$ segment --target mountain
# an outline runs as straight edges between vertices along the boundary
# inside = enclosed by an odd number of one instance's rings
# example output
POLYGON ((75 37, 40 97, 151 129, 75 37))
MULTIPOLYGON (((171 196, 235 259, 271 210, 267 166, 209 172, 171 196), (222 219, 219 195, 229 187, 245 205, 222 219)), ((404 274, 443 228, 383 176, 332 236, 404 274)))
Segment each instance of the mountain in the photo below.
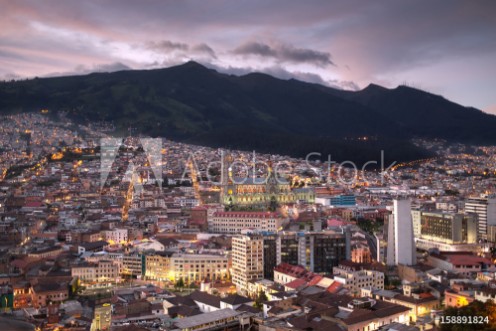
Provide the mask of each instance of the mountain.
POLYGON ((379 159, 381 149, 385 150, 386 159, 401 161, 425 157, 429 154, 408 142, 413 137, 445 138, 453 140, 486 143, 496 143, 496 117, 472 108, 463 107, 433 94, 403 86, 393 89, 372 85, 358 92, 344 91, 294 80, 283 80, 259 73, 237 76, 222 74, 194 62, 189 62, 175 67, 151 70, 133 70, 110 73, 95 73, 83 76, 55 77, 0 83, 0 113, 9 114, 49 108, 53 114, 62 110, 77 122, 113 121, 122 133, 131 126, 148 135, 165 137, 186 142, 218 147, 226 147, 279 153, 302 157, 311 152, 320 152, 325 156, 331 153, 333 160, 352 160, 359 163, 379 159))
POLYGON ((494 144, 496 140, 496 116, 485 113, 480 110, 470 107, 464 107, 448 100, 441 96, 432 94, 421 90, 404 86, 399 86, 393 90, 372 84, 359 92, 341 92, 340 96, 359 103, 394 121, 396 125, 402 127, 408 135, 432 138, 442 138, 455 141, 494 144))

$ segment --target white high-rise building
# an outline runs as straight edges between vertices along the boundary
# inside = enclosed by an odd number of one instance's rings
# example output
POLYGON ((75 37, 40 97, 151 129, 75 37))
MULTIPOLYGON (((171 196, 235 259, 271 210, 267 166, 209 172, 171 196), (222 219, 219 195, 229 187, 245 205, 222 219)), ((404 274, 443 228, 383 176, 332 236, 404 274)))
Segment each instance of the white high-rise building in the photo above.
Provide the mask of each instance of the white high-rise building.
POLYGON ((416 263, 416 251, 414 242, 413 225, 411 211, 411 203, 409 199, 405 198, 398 198, 393 200, 393 213, 390 217, 388 228, 387 265, 396 265, 401 264, 408 265, 412 265, 416 263))
POLYGON ((491 196, 481 197, 471 197, 466 201, 465 206, 465 212, 470 213, 474 213, 478 215, 478 231, 480 239, 488 239, 492 240, 492 238, 488 238, 488 228, 491 226, 496 226, 496 196, 492 195, 491 196))
POLYGON ((421 218, 422 212, 420 208, 413 208, 411 214, 412 214, 413 232, 415 238, 419 238, 421 234, 421 218))

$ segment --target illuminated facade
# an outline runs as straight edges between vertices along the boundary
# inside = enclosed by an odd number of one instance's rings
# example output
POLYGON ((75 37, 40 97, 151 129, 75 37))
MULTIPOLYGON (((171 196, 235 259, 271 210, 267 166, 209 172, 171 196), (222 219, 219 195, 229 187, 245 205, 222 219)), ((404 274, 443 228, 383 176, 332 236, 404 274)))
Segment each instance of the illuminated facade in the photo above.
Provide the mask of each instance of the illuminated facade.
POLYGON ((172 280, 177 280, 182 278, 186 283, 197 282, 207 279, 208 280, 216 280, 227 279, 229 275, 228 257, 224 255, 202 254, 174 254, 171 259, 171 266, 170 275, 172 280))
POLYGON ((264 263, 263 258, 264 244, 264 240, 262 236, 236 236, 232 238, 232 280, 239 292, 244 293, 248 290, 248 282, 254 280, 259 280, 264 278, 264 263))
POLYGON ((230 211, 224 212, 216 212, 212 215, 208 217, 208 228, 210 233, 239 233, 244 229, 255 229, 262 231, 276 232, 281 227, 284 220, 281 216, 274 212, 260 212, 238 211, 230 211))
POLYGON ((126 243, 128 240, 128 229, 114 229, 112 230, 107 230, 102 232, 102 236, 104 237, 106 241, 111 243, 112 244, 126 243))
POLYGON ((92 331, 103 330, 109 330, 111 326, 111 316, 112 308, 110 304, 107 303, 100 306, 95 307, 94 318, 92 322, 90 330, 92 331))
POLYGON ((445 296, 444 303, 446 307, 452 307, 459 308, 465 306, 466 306, 474 301, 475 299, 471 296, 467 294, 462 292, 460 293, 455 292, 455 291, 448 290, 444 292, 445 296))
POLYGON ((489 195, 491 196, 474 197, 470 197, 465 203, 465 212, 469 213, 473 213, 477 214, 478 218, 478 231, 480 239, 487 239, 491 241, 495 241, 496 237, 493 232, 488 238, 488 228, 492 226, 496 225, 496 195, 489 195))
POLYGON ((360 295, 370 297, 376 300, 380 300, 403 306, 409 308, 408 317, 408 322, 416 322, 419 317, 429 316, 432 310, 439 309, 440 305, 440 300, 432 295, 431 293, 417 290, 411 291, 411 285, 404 285, 403 293, 381 289, 373 291, 371 287, 361 289, 360 295))
POLYGON ((471 214, 449 213, 443 212, 421 212, 420 233, 421 238, 449 244, 462 243, 467 243, 469 244, 477 242, 477 214, 471 214))
POLYGON ((122 259, 122 268, 121 272, 123 275, 134 276, 142 275, 143 271, 143 261, 145 257, 139 254, 136 254, 132 255, 124 255, 122 259))
POLYGON ((144 266, 146 278, 152 280, 176 282, 181 279, 186 283, 199 282, 205 280, 216 280, 227 279, 229 276, 228 257, 224 255, 203 254, 155 253, 155 254, 144 256, 145 266, 144 266))
POLYGON ((277 176, 269 164, 268 175, 265 177, 257 177, 253 176, 241 177, 235 177, 232 172, 232 165, 235 163, 229 154, 223 159, 221 172, 222 174, 222 181, 220 199, 220 203, 230 210, 242 210, 246 209, 261 210, 275 210, 278 205, 284 204, 295 203, 299 201, 305 201, 311 203, 315 203, 315 194, 312 188, 303 188, 293 189, 288 181, 281 177, 277 176))
POLYGON ((80 265, 72 267, 71 271, 71 275, 78 278, 85 283, 93 283, 104 282, 108 281, 115 282, 119 280, 119 265, 113 261, 107 260, 101 260, 96 263, 84 263, 80 265))
POLYGON ((144 260, 144 265, 145 275, 146 279, 151 280, 158 280, 160 281, 171 280, 170 267, 170 259, 173 253, 157 252, 153 254, 149 254, 145 255, 144 260))
POLYGON ((351 261, 357 263, 371 263, 372 259, 371 252, 369 247, 365 245, 354 245, 351 250, 351 261))

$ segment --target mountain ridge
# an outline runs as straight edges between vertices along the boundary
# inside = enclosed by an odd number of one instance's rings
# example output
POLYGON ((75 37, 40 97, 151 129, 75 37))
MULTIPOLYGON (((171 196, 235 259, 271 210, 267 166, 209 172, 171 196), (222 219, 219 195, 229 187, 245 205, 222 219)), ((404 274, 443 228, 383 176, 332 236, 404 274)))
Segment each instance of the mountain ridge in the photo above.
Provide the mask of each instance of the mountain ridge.
POLYGON ((198 143, 210 146, 250 149, 302 157, 310 152, 333 153, 339 159, 359 159, 358 163, 376 156, 381 149, 389 151, 392 158, 403 161, 429 156, 429 153, 412 145, 410 139, 419 137, 436 138, 473 143, 496 143, 496 116, 486 114, 474 108, 461 106, 439 96, 405 86, 392 89, 372 84, 359 91, 346 91, 293 79, 283 80, 264 73, 251 73, 240 76, 224 74, 192 61, 169 68, 141 70, 125 70, 109 73, 95 73, 79 76, 55 77, 0 83, 0 115, 48 108, 54 112, 63 111, 77 122, 112 121, 122 132, 131 125, 142 133, 153 136, 163 136, 181 141, 198 143))

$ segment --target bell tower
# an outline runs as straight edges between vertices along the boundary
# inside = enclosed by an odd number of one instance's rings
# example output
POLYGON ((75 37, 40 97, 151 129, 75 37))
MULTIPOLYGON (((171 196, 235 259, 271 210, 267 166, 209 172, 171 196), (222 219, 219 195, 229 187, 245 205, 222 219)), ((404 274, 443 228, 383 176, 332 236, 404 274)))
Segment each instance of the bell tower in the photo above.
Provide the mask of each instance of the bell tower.
POLYGON ((234 201, 233 193, 234 187, 232 177, 232 168, 233 158, 231 153, 221 150, 221 191, 220 197, 221 203, 229 208, 232 208, 234 201))

